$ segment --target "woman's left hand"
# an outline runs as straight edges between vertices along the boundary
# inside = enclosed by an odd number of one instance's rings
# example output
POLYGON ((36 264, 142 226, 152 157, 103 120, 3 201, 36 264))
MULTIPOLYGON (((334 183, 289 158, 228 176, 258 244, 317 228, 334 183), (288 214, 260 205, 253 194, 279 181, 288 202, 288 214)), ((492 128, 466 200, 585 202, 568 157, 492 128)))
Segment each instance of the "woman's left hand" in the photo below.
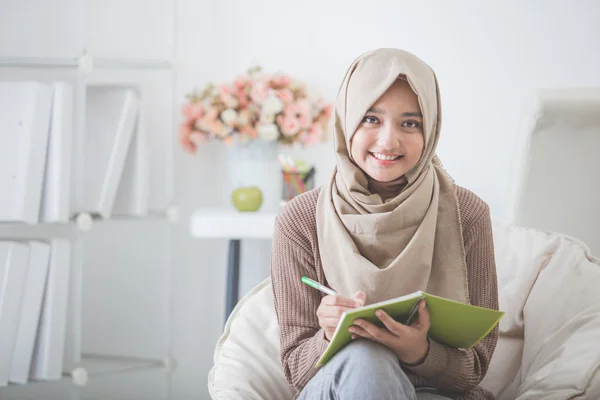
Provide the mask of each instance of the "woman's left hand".
POLYGON ((394 351, 400 361, 409 364, 419 364, 424 360, 429 350, 429 343, 427 335, 430 327, 430 317, 429 312, 426 307, 425 300, 421 300, 418 307, 418 319, 409 326, 403 324, 396 321, 382 310, 378 310, 376 314, 386 328, 381 328, 367 321, 360 319, 355 320, 353 325, 348 329, 352 334, 353 339, 361 337, 379 342, 394 351))

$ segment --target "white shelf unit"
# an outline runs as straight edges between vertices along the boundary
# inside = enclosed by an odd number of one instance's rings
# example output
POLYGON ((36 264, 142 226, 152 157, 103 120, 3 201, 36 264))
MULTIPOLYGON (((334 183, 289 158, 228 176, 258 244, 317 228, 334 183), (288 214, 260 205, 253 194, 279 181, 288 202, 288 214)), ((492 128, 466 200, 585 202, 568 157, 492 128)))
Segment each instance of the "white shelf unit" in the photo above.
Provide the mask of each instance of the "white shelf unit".
MULTIPOLYGON (((67 216, 60 221, 29 223, 0 220, 0 241, 46 241, 65 239, 72 245, 70 268, 68 319, 65 336, 65 364, 62 371, 68 375, 75 371, 81 379, 82 368, 89 377, 132 368, 143 368, 160 365, 169 370, 176 364, 171 353, 171 223, 177 222, 177 210, 173 203, 173 153, 177 110, 175 104, 175 0, 160 0, 123 2, 116 0, 61 0, 45 3, 34 0, 18 2, 3 2, 0 6, 0 36, 13 38, 0 43, 0 81, 29 81, 65 84, 72 89, 71 130, 68 152, 57 159, 69 161, 69 185, 59 193, 69 192, 67 216), (132 320, 156 325, 158 333, 134 354, 126 353, 127 343, 121 343, 112 350, 110 342, 86 343, 84 316, 93 317, 84 307, 92 285, 85 286, 86 275, 99 274, 106 266, 102 264, 102 254, 112 250, 102 247, 110 236, 120 258, 106 269, 114 273, 124 273, 118 279, 125 287, 129 284, 148 285, 148 281, 126 275, 137 268, 126 264, 122 260, 138 262, 135 252, 140 250, 143 239, 160 240, 160 245, 149 242, 146 247, 156 248, 154 265, 146 271, 154 277, 154 286, 139 294, 148 296, 151 289, 159 292, 162 321, 145 317, 132 320), (135 121, 136 132, 143 131, 146 135, 141 139, 135 134, 127 145, 122 172, 116 171, 114 175, 119 177, 118 188, 110 205, 116 212, 98 213, 86 206, 84 199, 91 182, 86 182, 85 134, 93 130, 86 124, 87 98, 94 90, 101 87, 132 89, 140 105, 135 121), (142 237, 131 247, 115 245, 129 240, 125 235, 142 237)), ((109 310, 95 309, 98 316, 109 310)), ((40 386, 37 382, 21 386, 40 386)), ((110 288, 106 288, 105 296, 110 296, 110 288)), ((110 282, 111 276, 104 276, 105 281, 110 282)), ((87 321, 88 329, 95 322, 87 321)), ((96 290, 95 297, 102 294, 96 290)))

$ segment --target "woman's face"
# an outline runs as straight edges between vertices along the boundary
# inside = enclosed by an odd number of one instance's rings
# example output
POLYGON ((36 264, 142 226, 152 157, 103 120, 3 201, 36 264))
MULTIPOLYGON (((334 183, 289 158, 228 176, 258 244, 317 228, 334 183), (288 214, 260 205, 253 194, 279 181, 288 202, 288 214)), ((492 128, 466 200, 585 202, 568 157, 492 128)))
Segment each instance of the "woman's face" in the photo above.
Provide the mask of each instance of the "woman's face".
POLYGON ((358 127, 351 140, 351 155, 355 163, 367 174, 373 179, 382 182, 392 181, 404 175, 416 165, 420 159, 424 148, 424 137, 422 127, 422 116, 417 97, 406 80, 398 78, 393 85, 379 98, 367 112, 358 127))

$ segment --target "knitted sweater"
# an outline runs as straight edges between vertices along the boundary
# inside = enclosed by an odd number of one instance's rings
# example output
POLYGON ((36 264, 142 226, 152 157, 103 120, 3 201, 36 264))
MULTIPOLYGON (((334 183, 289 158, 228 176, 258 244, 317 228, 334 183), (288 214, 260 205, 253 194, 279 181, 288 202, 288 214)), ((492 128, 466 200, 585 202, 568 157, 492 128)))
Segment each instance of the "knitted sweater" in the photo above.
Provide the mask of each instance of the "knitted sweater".
MULTIPOLYGON (((276 221, 271 253, 271 274, 275 305, 280 330, 281 360, 285 375, 290 385, 296 389, 296 397, 318 370, 314 365, 329 343, 319 325, 316 312, 322 297, 321 293, 301 283, 301 277, 305 275, 327 286, 319 254, 316 220, 316 205, 320 187, 295 198, 282 209, 276 221)), ((454 399, 483 400, 494 399, 493 395, 478 386, 486 373, 498 339, 498 327, 472 349, 454 349, 430 339, 429 353, 422 363, 416 366, 402 366, 415 387, 435 387, 446 392, 451 392, 454 399)), ((456 186, 466 257, 469 296, 471 304, 492 309, 498 309, 497 281, 491 222, 488 206, 476 195, 460 186, 456 186)))

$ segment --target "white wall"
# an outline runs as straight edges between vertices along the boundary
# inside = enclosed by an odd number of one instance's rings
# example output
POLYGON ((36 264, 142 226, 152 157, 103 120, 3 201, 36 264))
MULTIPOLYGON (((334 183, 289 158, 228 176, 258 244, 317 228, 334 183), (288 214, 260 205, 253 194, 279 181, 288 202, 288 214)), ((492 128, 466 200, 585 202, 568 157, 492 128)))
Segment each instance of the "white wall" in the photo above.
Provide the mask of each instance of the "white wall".
MULTIPOLYGON (((516 137, 521 103, 527 90, 541 87, 600 86, 600 2, 592 1, 451 1, 407 1, 387 0, 331 2, 310 0, 292 3, 273 0, 201 2, 194 0, 179 0, 178 49, 180 58, 179 97, 182 103, 186 92, 209 81, 227 81, 250 66, 260 64, 272 71, 284 71, 308 82, 333 101, 346 68, 362 52, 379 47, 399 47, 413 52, 428 62, 436 71, 441 85, 444 117, 439 154, 458 183, 476 192, 489 204, 495 220, 503 220, 505 211, 504 196, 510 182, 508 176, 513 143, 516 137)), ((226 244, 221 241, 198 241, 188 237, 184 221, 175 243, 177 262, 175 266, 176 356, 183 364, 200 359, 200 368, 195 371, 205 394, 205 379, 212 362, 212 350, 219 333, 224 302, 226 244)), ((194 207, 220 203, 219 172, 208 172, 224 168, 223 153, 217 145, 210 145, 193 158, 178 152, 178 197, 184 218, 194 207)), ((243 261, 243 291, 268 275, 268 244, 250 243, 243 261)), ((318 163, 318 183, 323 183, 334 162, 330 142, 304 155, 318 163)))

